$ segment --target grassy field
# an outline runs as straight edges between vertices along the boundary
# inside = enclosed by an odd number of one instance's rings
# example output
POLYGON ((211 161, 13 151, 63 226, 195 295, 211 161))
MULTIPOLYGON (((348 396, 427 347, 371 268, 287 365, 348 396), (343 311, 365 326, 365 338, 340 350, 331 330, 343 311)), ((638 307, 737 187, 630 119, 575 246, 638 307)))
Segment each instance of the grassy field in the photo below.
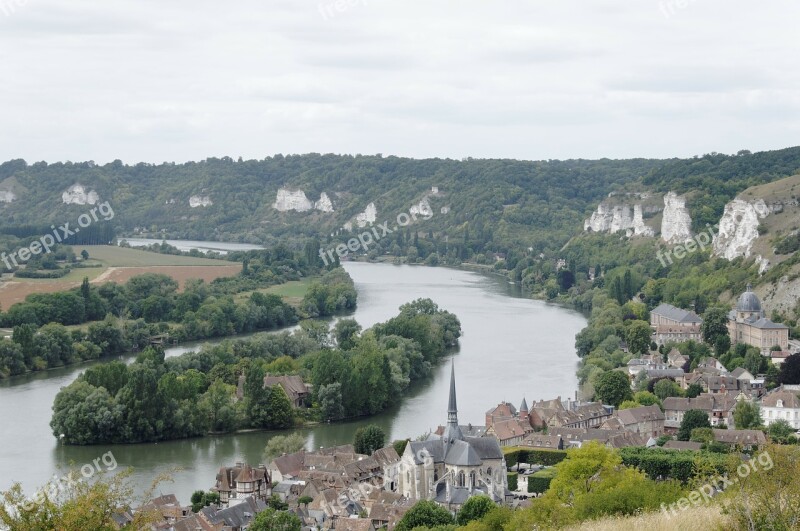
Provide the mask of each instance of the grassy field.
POLYGON ((78 287, 86 276, 93 283, 113 282, 124 283, 134 276, 150 272, 168 275, 178 281, 182 288, 187 279, 202 279, 209 282, 216 278, 233 276, 241 272, 241 264, 220 260, 160 254, 135 249, 110 246, 73 246, 74 251, 79 255, 84 248, 89 254, 88 264, 99 264, 100 267, 82 268, 73 269, 67 276, 59 279, 22 279, 5 276, 5 282, 0 283, 0 307, 7 309, 15 303, 24 301, 30 293, 50 293, 78 287))
MULTIPOLYGON (((316 279, 310 278, 305 278, 298 281, 292 281, 262 289, 256 291, 263 293, 278 295, 284 299, 286 303, 296 307, 299 307, 310 285, 316 279)), ((248 298, 252 292, 245 292, 237 295, 237 300, 248 298)))
POLYGON ((74 250, 77 256, 84 250, 88 251, 90 259, 88 263, 99 262, 108 267, 137 267, 160 266, 211 266, 230 265, 231 262, 213 259, 161 254, 128 248, 112 246, 73 246, 74 250))

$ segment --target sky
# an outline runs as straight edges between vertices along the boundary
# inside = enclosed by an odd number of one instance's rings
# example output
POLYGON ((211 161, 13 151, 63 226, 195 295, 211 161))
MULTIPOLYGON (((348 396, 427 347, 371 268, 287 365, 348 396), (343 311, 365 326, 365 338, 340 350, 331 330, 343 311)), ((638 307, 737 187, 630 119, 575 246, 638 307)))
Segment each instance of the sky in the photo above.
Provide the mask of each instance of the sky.
POLYGON ((278 153, 382 154, 415 157, 550 159, 582 158, 687 157, 712 152, 760 151, 800 145, 800 40, 797 28, 800 5, 796 0, 747 1, 735 0, 480 0, 230 0, 0 0, 0 160, 127 162, 178 162, 225 156, 259 159, 278 153))

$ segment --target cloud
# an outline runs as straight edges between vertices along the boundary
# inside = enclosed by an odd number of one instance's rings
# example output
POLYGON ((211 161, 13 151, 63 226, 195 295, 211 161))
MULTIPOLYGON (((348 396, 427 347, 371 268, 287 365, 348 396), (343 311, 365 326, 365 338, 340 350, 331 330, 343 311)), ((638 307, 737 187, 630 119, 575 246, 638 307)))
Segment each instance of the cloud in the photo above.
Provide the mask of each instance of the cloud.
POLYGON ((411 156, 549 158, 653 156, 666 157, 797 145, 796 117, 800 99, 800 42, 794 35, 800 4, 787 0, 758 4, 737 0, 703 0, 664 13, 662 1, 628 2, 624 0, 529 2, 458 0, 347 0, 340 11, 332 0, 241 0, 232 4, 200 0, 98 2, 94 0, 0 0, 17 6, 7 17, 0 8, 0 51, 4 81, 0 86, 0 159, 177 161, 224 155, 260 158, 278 152, 386 153, 411 156))

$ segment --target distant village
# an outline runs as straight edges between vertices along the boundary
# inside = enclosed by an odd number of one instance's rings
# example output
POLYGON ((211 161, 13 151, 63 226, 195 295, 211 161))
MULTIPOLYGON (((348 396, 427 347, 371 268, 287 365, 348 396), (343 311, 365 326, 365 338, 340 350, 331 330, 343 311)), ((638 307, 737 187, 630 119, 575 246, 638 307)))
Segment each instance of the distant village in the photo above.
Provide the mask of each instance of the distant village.
MULTIPOLYGON (((560 397, 529 402, 523 397, 518 407, 505 401, 486 410, 484 426, 459 424, 455 372, 452 368, 446 423, 422 440, 409 440, 401 455, 392 444, 367 455, 357 454, 352 444, 282 455, 265 464, 234 463, 220 468, 216 478, 209 478, 210 491, 220 500, 193 513, 191 505, 181 505, 174 495, 160 496, 138 510, 156 510, 164 520, 153 529, 184 531, 245 531, 258 513, 276 505, 300 518, 304 530, 389 531, 418 500, 431 500, 454 513, 472 496, 486 495, 499 504, 525 508, 536 493, 526 487, 530 474, 546 466, 508 465, 504 449, 566 450, 594 440, 610 448, 655 447, 678 450, 701 450, 701 442, 674 440, 686 412, 697 409, 708 414, 715 443, 743 450, 758 449, 767 443, 763 430, 734 430, 733 411, 741 400, 759 404, 765 426, 781 419, 800 432, 800 386, 784 385, 767 392, 764 375, 752 374, 741 367, 727 368, 714 358, 702 359, 690 373, 689 360, 675 348, 664 355, 658 352, 632 359, 624 369, 630 380, 670 378, 684 390, 695 384, 703 390, 694 398, 668 397, 663 400, 663 411, 657 404, 623 409, 600 403, 560 397), (509 470, 517 473, 516 485, 509 485, 509 470)), ((799 345, 789 341, 788 328, 767 319, 758 298, 749 287, 727 318, 731 342, 755 346, 778 367, 799 345)), ((650 312, 653 342, 659 346, 687 341, 701 341, 702 319, 693 312, 664 304, 650 312)), ((297 375, 265 378, 265 386, 281 385, 295 407, 302 407, 311 390, 297 375)), ((130 520, 131 514, 121 513, 117 516, 120 527, 130 520)))

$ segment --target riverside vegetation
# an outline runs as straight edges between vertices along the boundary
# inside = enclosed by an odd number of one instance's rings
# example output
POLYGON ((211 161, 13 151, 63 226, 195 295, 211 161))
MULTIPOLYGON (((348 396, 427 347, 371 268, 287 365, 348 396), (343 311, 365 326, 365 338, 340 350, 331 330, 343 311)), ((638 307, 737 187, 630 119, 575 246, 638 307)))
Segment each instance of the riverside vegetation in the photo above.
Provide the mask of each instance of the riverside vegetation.
POLYGON ((286 429, 303 420, 335 420, 378 413, 395 402, 412 381, 429 375, 433 366, 458 341, 461 331, 459 320, 426 298, 402 306, 398 315, 363 332, 356 321, 341 319, 330 333, 325 323, 304 320, 300 331, 260 335, 248 340, 231 340, 166 360, 161 350, 150 346, 129 366, 117 361, 89 368, 74 382, 60 391, 54 402, 51 424, 54 435, 69 444, 139 443, 198 436, 211 432, 228 432, 243 428, 264 429, 286 429), (313 384, 314 394, 306 408, 294 409, 280 385, 264 388, 264 376, 268 375, 298 374, 313 384))

